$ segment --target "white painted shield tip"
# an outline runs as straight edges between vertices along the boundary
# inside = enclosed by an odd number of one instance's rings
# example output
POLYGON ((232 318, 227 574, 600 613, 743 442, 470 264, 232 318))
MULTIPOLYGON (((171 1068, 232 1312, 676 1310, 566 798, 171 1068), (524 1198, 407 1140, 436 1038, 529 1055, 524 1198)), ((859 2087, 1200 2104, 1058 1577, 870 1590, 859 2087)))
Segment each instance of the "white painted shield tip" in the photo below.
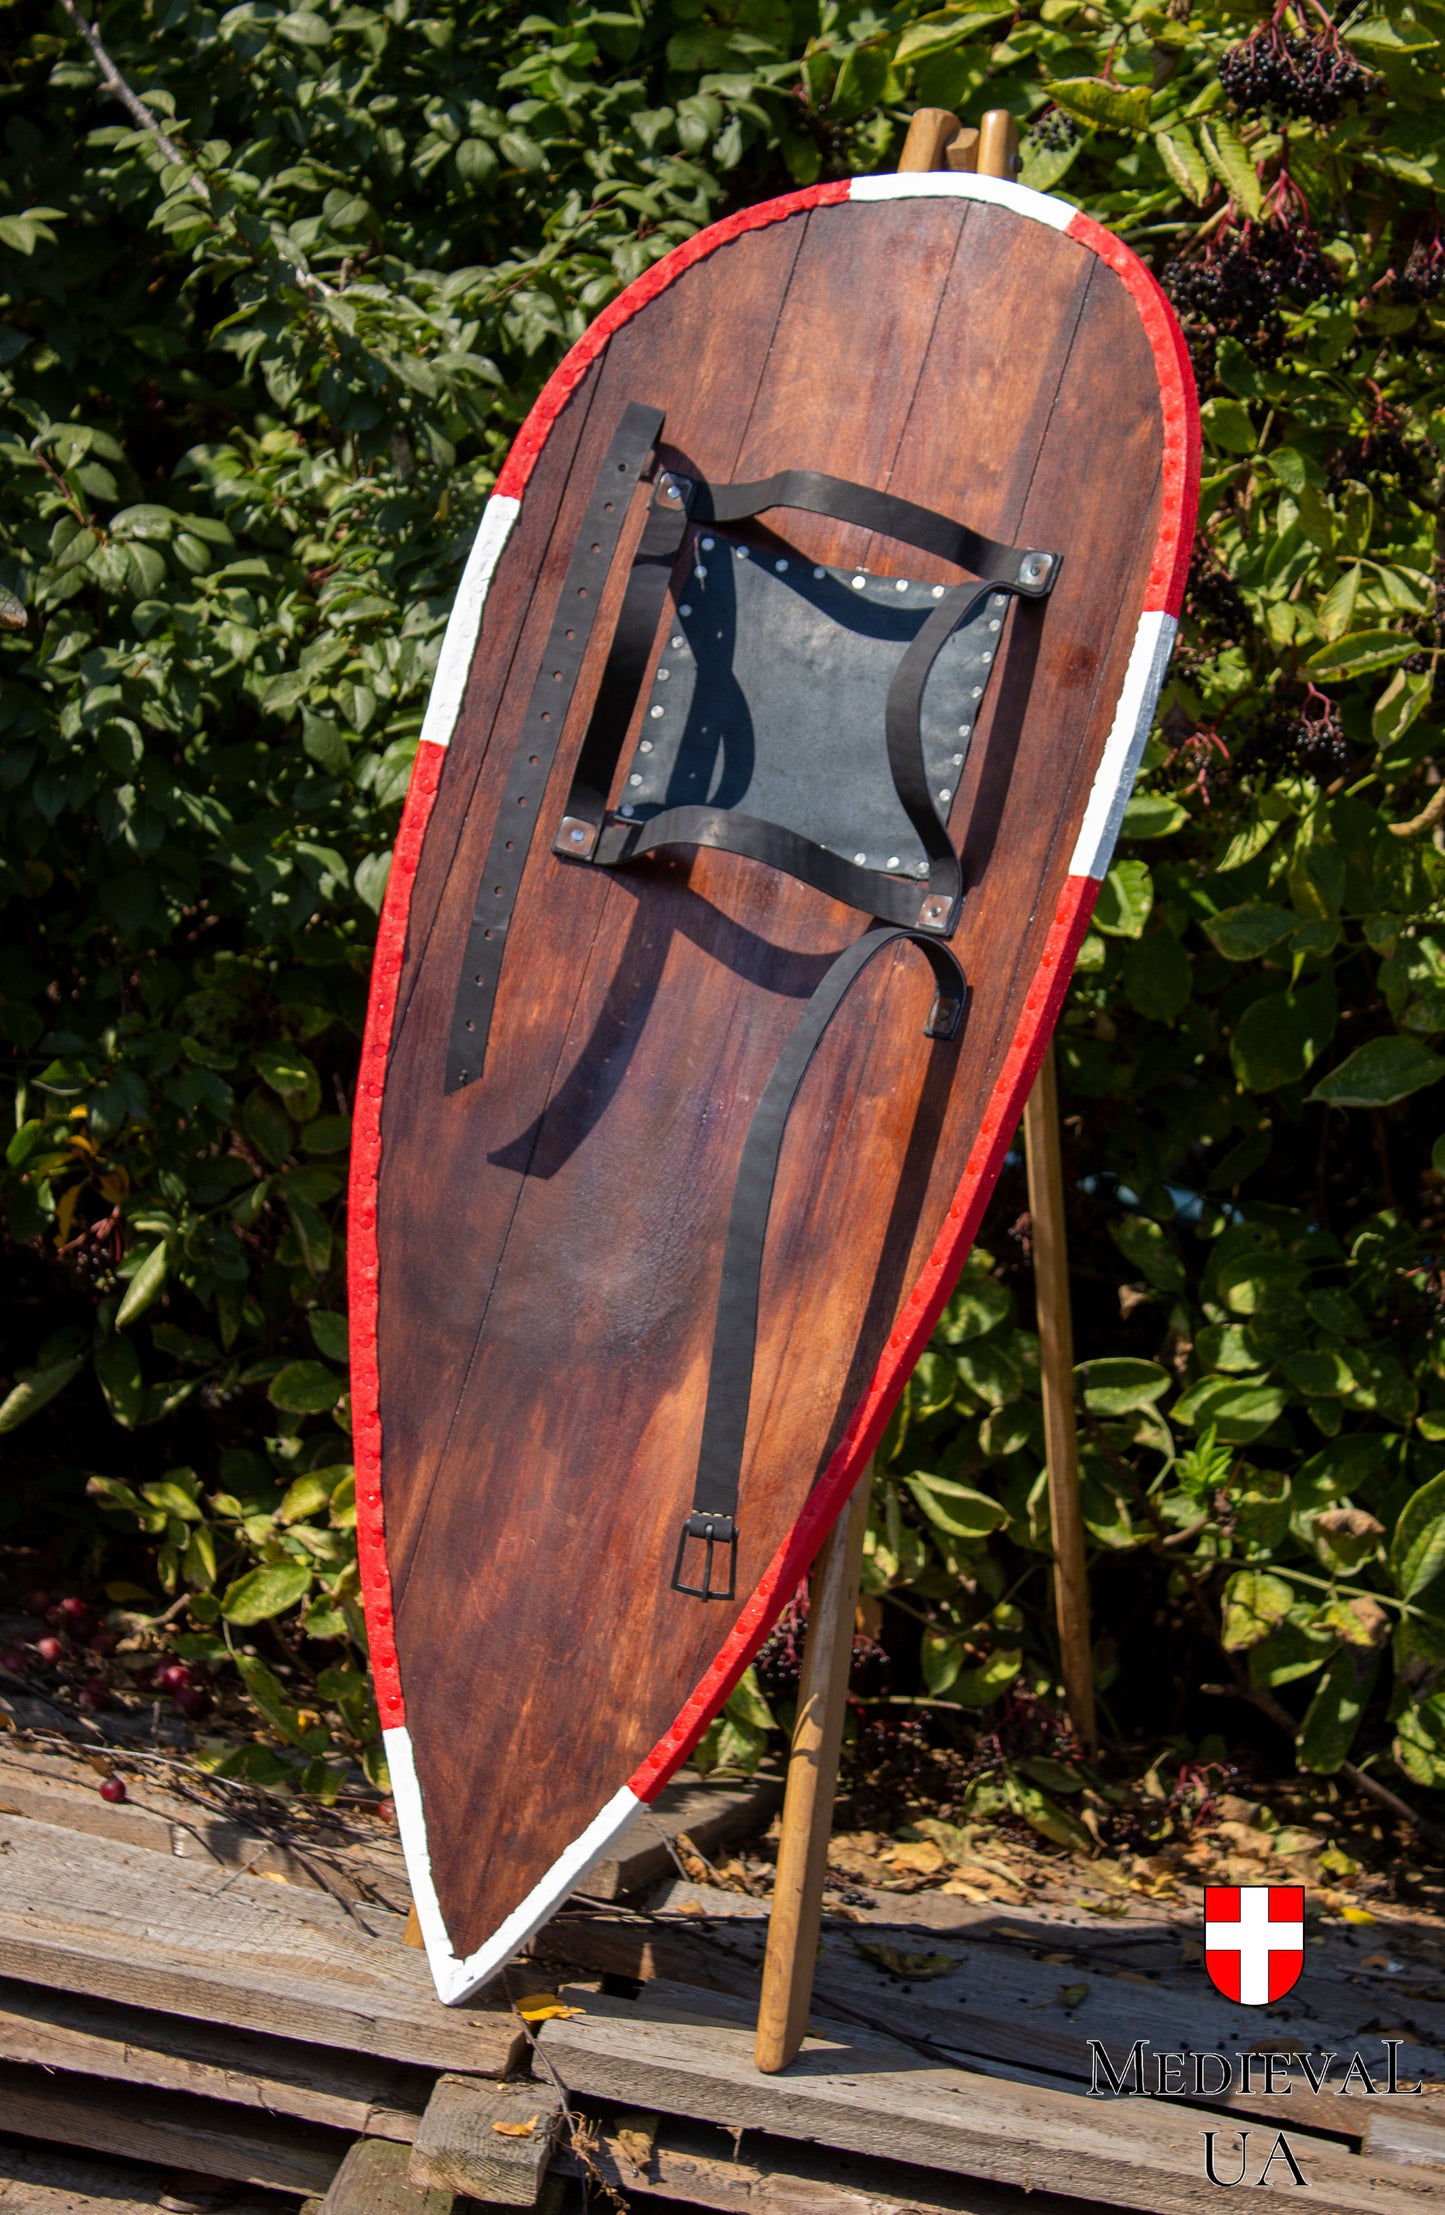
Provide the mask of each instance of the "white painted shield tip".
POLYGON ((1069 867, 1069 875, 1102 878, 1107 870, 1149 732, 1157 699, 1174 645, 1178 619, 1159 611, 1147 611, 1140 620, 1112 724, 1069 867))
POLYGON ((409 1881, 438 1995, 446 2005, 459 2005, 480 1990, 535 1933, 627 1828, 644 1803, 626 1786, 615 1795, 490 1938, 470 1956, 462 1960, 453 1951, 433 1881, 421 1793, 408 1730, 401 1726, 382 1733, 409 1881))
POLYGON ((850 182, 851 201, 887 201, 918 196, 937 196, 966 198, 1001 206, 1064 233, 1079 211, 1075 206, 1009 180, 956 172, 921 172, 857 177, 850 182))
POLYGON ((420 735, 420 742, 448 747, 458 718, 481 625, 484 604, 496 566, 521 507, 517 498, 493 496, 488 503, 471 549, 444 637, 420 735))

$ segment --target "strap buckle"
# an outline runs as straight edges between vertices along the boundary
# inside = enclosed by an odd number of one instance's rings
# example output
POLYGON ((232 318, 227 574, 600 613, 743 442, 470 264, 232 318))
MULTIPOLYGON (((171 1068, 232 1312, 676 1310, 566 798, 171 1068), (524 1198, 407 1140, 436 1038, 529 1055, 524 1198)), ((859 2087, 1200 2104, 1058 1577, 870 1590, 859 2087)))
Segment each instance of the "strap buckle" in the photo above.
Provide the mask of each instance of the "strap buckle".
POLYGON ((686 1516, 679 1541, 671 1588, 680 1593, 702 1599, 732 1600, 735 1596, 738 1532, 736 1522, 731 1515, 695 1511, 686 1516), (684 1580, 684 1562, 689 1540, 699 1541, 704 1548, 700 1583, 690 1583, 684 1580), (727 1547, 727 1588, 713 1583, 714 1553, 721 1547, 727 1547))

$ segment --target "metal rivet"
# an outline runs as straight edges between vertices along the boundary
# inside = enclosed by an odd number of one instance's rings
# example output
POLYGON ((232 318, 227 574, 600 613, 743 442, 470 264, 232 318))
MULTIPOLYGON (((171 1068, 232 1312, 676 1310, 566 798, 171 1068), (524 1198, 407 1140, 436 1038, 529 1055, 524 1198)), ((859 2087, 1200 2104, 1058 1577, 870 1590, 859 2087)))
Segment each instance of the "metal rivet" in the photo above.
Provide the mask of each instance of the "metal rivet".
POLYGON ((855 864, 861 866, 866 863, 866 854, 861 852, 854 855, 855 864))
POLYGON ((623 804, 619 811, 622 816, 627 817, 632 817, 635 811, 633 807, 629 804, 623 804))
POLYGON ((965 723, 959 727, 959 736, 966 738, 971 734, 971 724, 965 723))
POLYGON ((941 802, 948 802, 952 796, 952 792, 950 788, 943 788, 938 795, 941 802))
MULTIPOLYGON (((685 603, 680 605, 679 610, 680 615, 684 617, 688 617, 692 615, 693 611, 691 605, 685 603)), ((674 641, 676 645, 680 641, 674 641)))
POLYGON ((704 581, 708 574, 707 566, 699 563, 695 565, 694 574, 699 581, 704 581))
POLYGON ((655 681, 659 683, 668 679, 670 672, 666 667, 662 667, 657 671, 655 681))
POLYGON ((670 644, 673 650, 679 650, 685 648, 685 640, 681 634, 671 637, 670 644))
POLYGON ((991 663, 993 655, 991 650, 985 650, 980 657, 983 664, 987 665, 991 663))
POLYGON ((715 545, 715 540, 708 537, 703 537, 700 542, 701 546, 704 551, 712 551, 715 545))
POLYGON ((886 866, 890 869, 896 869, 899 865, 899 856, 893 856, 888 858, 886 866))
POLYGON ((824 567, 820 566, 815 566, 813 570, 813 575, 816 580, 822 580, 826 574, 824 567))
POLYGON ((656 705, 651 708, 650 713, 651 719, 659 719, 664 715, 664 710, 660 705, 656 705))
POLYGON ((982 694, 982 687, 976 686, 971 689, 971 696, 975 699, 981 698, 982 694))
POLYGON ((735 550, 736 558, 740 560, 747 560, 750 556, 750 549, 745 546, 738 546, 735 550))
POLYGON ((575 844, 580 844, 585 843, 585 832, 580 828, 576 828, 569 834, 571 842, 575 844))
POLYGON ((989 626, 990 631, 997 632, 1000 628, 1000 619, 995 618, 990 621, 989 626))
POLYGON ((918 874, 923 876, 927 876, 929 868, 927 861, 921 861, 916 865, 918 874))
POLYGON ((991 605, 999 610, 1006 606, 1006 595, 994 595, 991 605))
POLYGON ((851 581, 853 589, 860 590, 864 589, 867 581, 865 576, 859 575, 853 577, 851 581))
POLYGON ((629 776, 629 784, 633 787, 639 787, 643 781, 641 774, 635 773, 629 776))
POLYGON ((907 592, 909 588, 909 581, 905 579, 896 580, 895 589, 899 592, 907 592))
POLYGON ((653 742, 644 739, 639 742, 639 751, 643 753, 650 753, 653 749, 653 742))
POLYGON ((775 562, 775 570, 780 574, 786 572, 789 565, 787 559, 781 558, 775 562))
POLYGON ((965 757, 962 753, 958 753, 951 757, 954 766, 962 766, 965 757))
POLYGON ((943 597, 945 588, 940 585, 935 585, 932 589, 931 596, 935 599, 939 599, 943 597))
POLYGON ((1046 554, 1036 552, 1025 555, 1020 564, 1018 574, 1020 583, 1030 586, 1041 584, 1048 576, 1051 565, 1051 558, 1046 554))

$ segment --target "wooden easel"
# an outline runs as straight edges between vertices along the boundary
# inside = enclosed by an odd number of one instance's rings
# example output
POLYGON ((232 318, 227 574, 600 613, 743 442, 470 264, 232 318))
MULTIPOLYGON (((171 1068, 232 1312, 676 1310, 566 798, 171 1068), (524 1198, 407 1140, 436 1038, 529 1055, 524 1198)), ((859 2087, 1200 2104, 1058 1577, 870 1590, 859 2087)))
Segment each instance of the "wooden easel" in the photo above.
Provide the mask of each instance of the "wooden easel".
MULTIPOLYGON (((794 2060, 804 2040, 813 1985, 872 1475, 871 1460, 848 1506, 823 1544, 814 1569, 797 1715, 791 1745, 755 2046, 758 2070, 774 2074, 794 2060)), ((1055 1599, 1066 1700, 1073 1727, 1087 1747, 1094 1744, 1094 1710, 1087 1587, 1080 1507, 1072 1376, 1073 1360, 1056 1079, 1050 1045, 1024 1112, 1051 1512, 1055 1552, 1055 1599)), ((914 114, 899 164, 900 173, 951 170, 1012 179, 1017 167, 1017 128, 1008 110, 989 111, 976 130, 964 128, 950 111, 922 108, 914 114)))

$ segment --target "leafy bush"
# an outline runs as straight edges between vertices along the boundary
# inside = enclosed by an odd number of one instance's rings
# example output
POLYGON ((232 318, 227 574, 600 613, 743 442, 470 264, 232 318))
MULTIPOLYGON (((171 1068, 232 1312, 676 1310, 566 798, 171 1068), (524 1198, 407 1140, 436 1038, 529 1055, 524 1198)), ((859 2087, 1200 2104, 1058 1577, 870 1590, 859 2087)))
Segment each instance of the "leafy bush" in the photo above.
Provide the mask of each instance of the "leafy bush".
MULTIPOLYGON (((1311 0, 1260 21, 1214 0, 867 8, 836 0, 635 0, 513 17, 493 0, 478 7, 115 0, 96 53, 72 4, 13 6, 0 178, 0 526, 0 873, 8 924, 0 980, 15 1116, 7 1157, 10 1538, 110 1586, 129 1627, 165 1618, 194 1662, 239 1661, 276 1744, 233 1757, 262 1780, 335 1790, 343 1755, 381 1769, 362 1675, 347 1437, 343 1177, 370 940, 440 632, 479 507, 530 399, 561 348, 623 284, 708 219, 793 183, 891 165, 912 104, 1011 108, 1024 127, 1024 180, 1077 200, 1154 262, 1186 323, 1205 401, 1205 499, 1183 644, 1061 1035, 1079 1284, 1121 1289, 1080 1303, 1086 1520, 1096 1551, 1102 1680, 1121 1717, 1154 1716, 1155 1660, 1109 1681, 1108 1646, 1175 1626, 1186 1679, 1213 1640, 1252 1690, 1302 1709, 1301 1760, 1329 1770, 1360 1740, 1421 1787, 1445 1788, 1445 1406, 1435 1093, 1445 1012, 1436 524, 1445 259, 1434 214, 1445 9, 1428 0, 1349 18, 1345 49, 1311 0), (329 1722, 289 1704, 307 1678, 329 1722)), ((1036 1344, 1014 1316, 1011 1176, 988 1236, 892 1431, 868 1583, 917 1647, 924 1686, 966 1713, 1052 1676, 1036 1344)), ((757 1748, 769 1711, 753 1682, 728 1722, 733 1755, 757 1748)))

